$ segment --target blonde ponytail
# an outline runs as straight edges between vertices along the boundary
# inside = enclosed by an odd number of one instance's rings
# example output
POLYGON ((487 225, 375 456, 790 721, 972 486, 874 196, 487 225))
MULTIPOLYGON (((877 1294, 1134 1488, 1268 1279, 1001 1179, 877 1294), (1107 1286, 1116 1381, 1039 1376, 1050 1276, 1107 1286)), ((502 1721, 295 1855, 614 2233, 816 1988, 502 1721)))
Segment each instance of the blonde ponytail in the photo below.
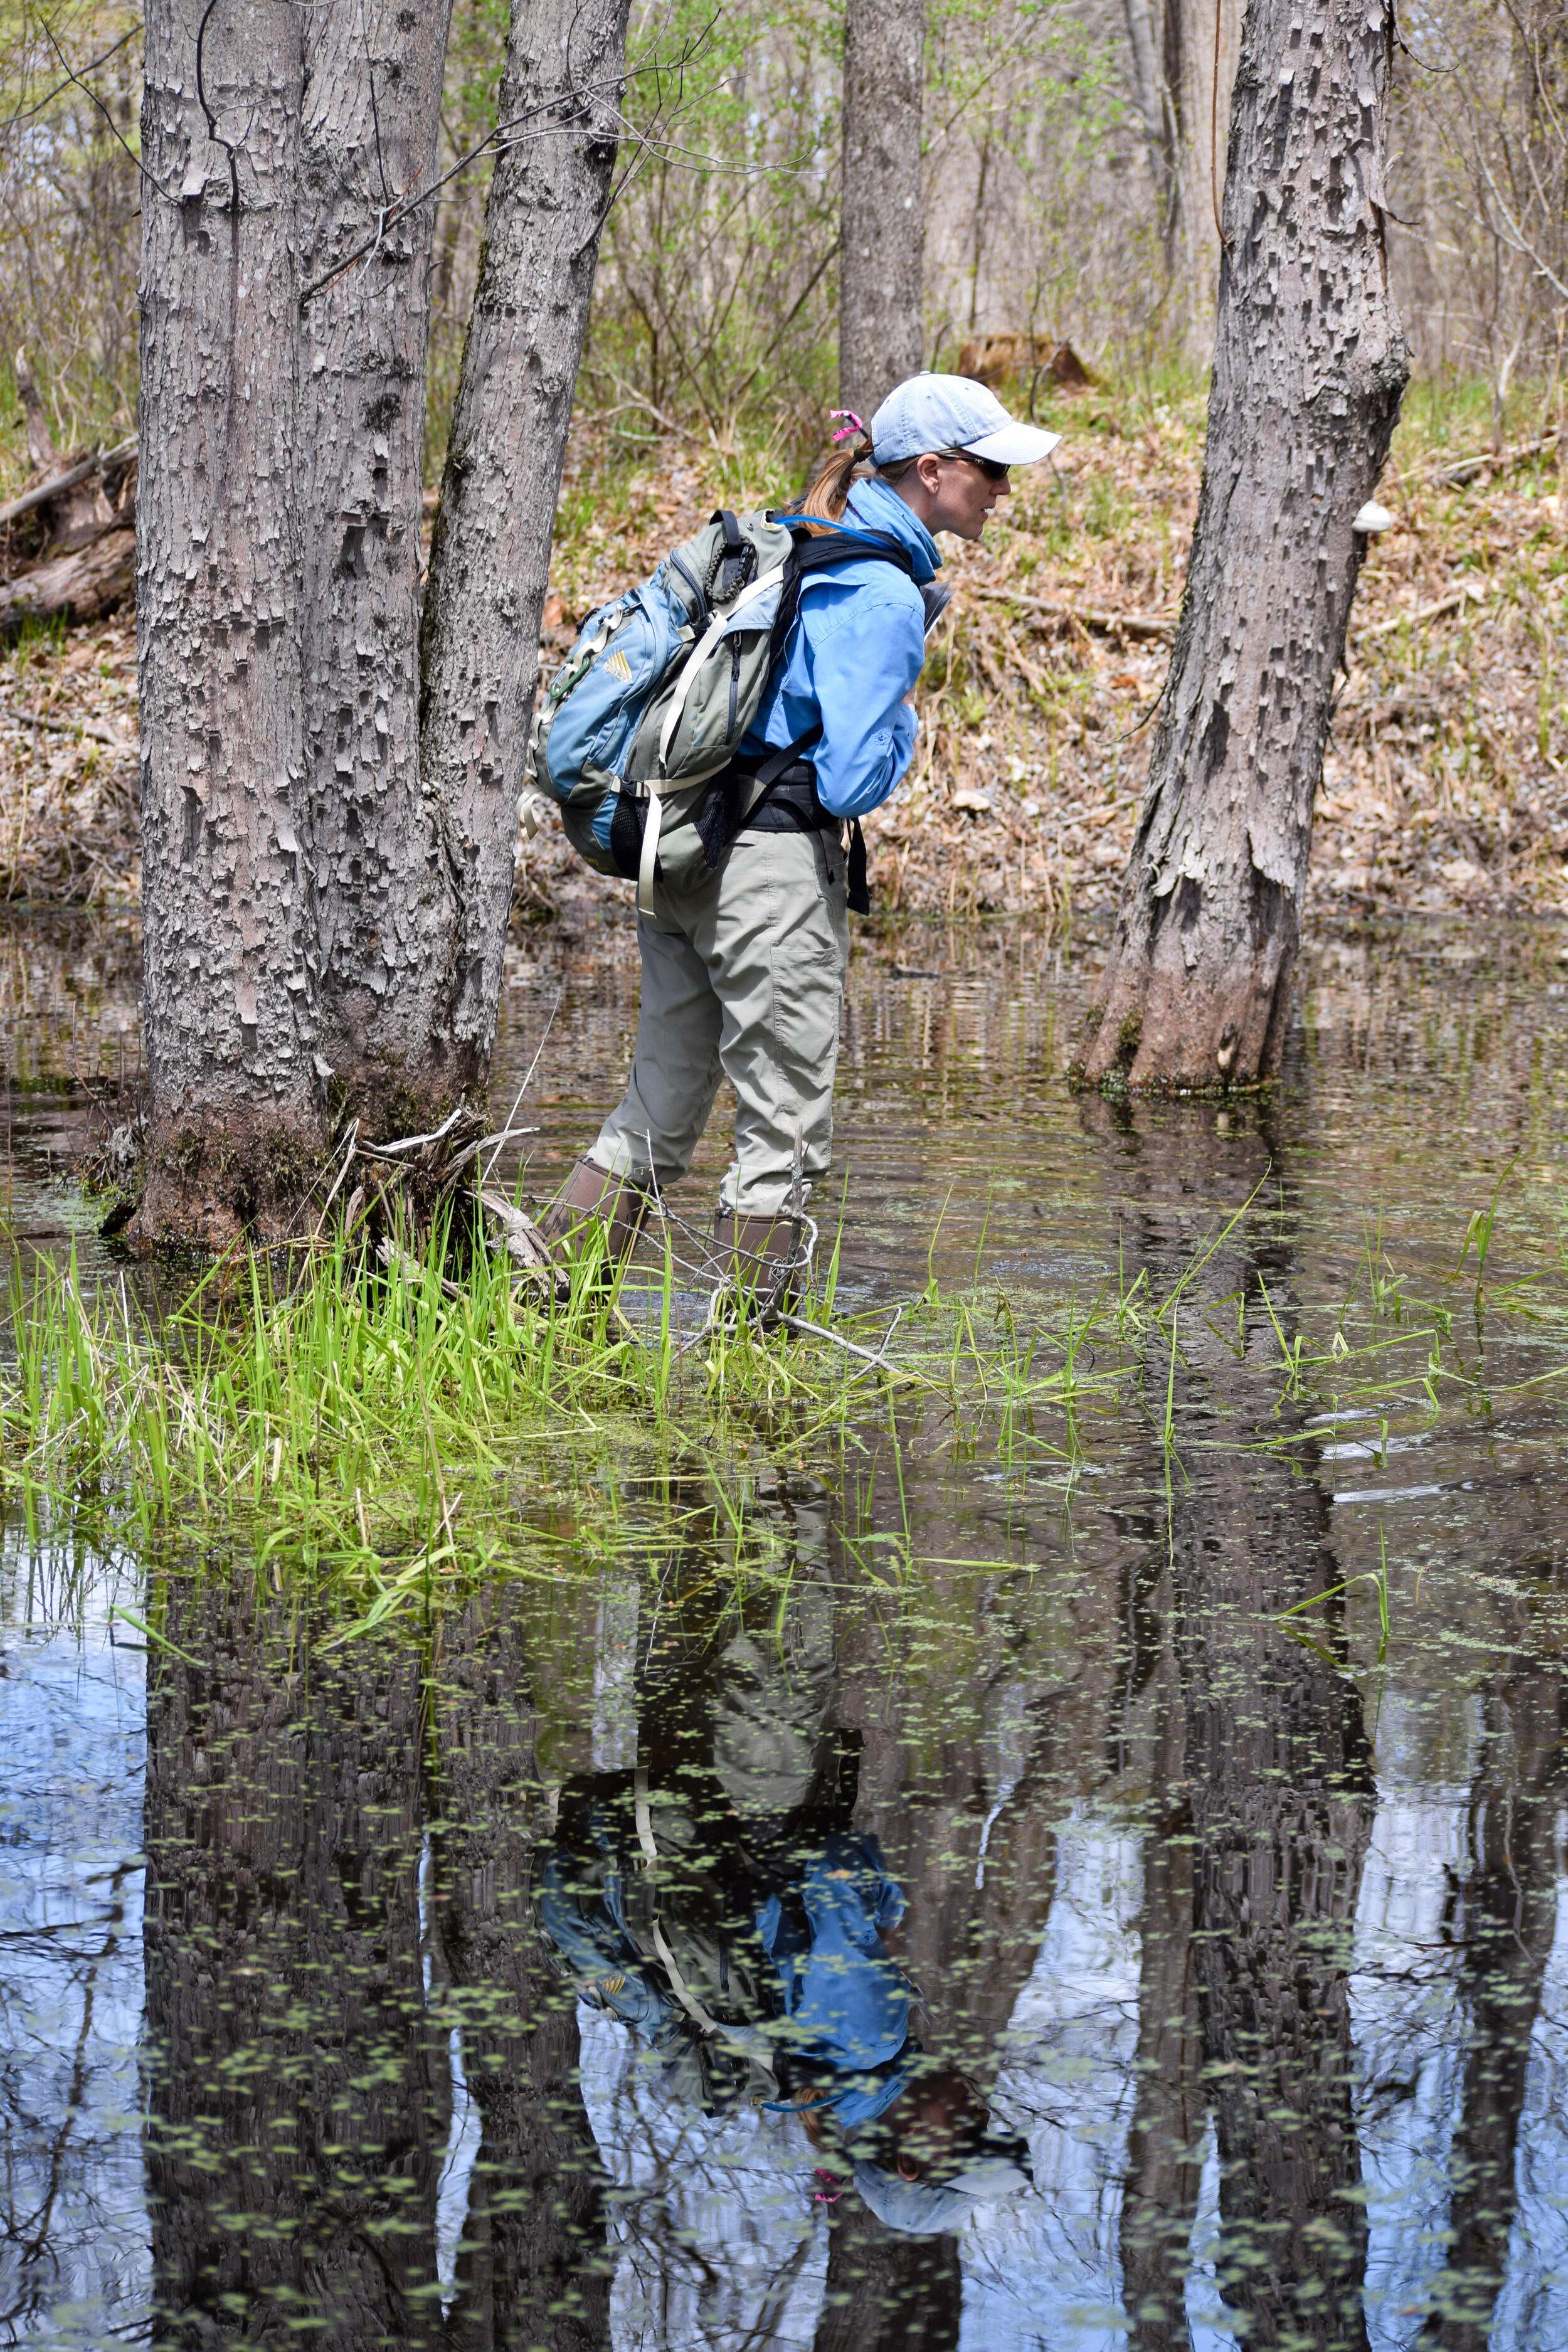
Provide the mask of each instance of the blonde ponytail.
POLYGON ((858 466, 872 460, 872 438, 859 417, 850 410, 833 411, 831 415, 847 420, 842 429, 834 436, 835 447, 806 488, 801 502, 804 511, 836 521, 841 518, 858 466))

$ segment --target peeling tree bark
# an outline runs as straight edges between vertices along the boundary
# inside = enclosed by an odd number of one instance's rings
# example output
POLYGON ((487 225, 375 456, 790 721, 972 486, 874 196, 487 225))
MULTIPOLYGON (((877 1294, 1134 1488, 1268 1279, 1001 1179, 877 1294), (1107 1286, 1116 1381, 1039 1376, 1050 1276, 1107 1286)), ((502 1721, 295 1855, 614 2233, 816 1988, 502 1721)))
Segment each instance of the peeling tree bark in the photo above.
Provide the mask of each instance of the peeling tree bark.
POLYGON ((426 614, 421 708, 420 508, 431 212, 384 217, 434 166, 449 1, 372 0, 345 18, 262 0, 215 13, 199 0, 155 0, 148 23, 142 421, 148 439, 139 509, 149 1153, 137 1237, 216 1246, 283 1234, 320 1168, 334 1123, 352 1110, 380 1133, 439 1114, 485 1080, 499 1002, 516 834, 515 814, 557 486, 613 161, 627 0, 516 0, 500 116, 520 134, 498 159, 426 614), (371 254, 332 272, 380 231, 371 254))
MULTIPOLYGON (((319 1041, 333 1108, 356 1113, 380 1136, 410 1131, 447 1107, 426 1021, 432 963, 444 949, 444 890, 434 813, 420 791, 417 664, 421 560, 420 539, 432 205, 422 205, 387 229, 371 255, 320 288, 304 305, 300 358, 300 452, 304 569, 304 722, 319 1041)), ((307 84, 300 150, 301 286, 310 289, 375 235, 386 205, 434 178, 450 1, 366 0, 366 5, 306 14, 307 84)))
POLYGON ((433 549, 424 621, 421 749, 425 788, 433 808, 446 908, 440 954, 432 960, 422 1024, 452 1093, 482 1083, 493 1043, 516 851, 515 805, 537 677, 539 632, 554 507, 616 144, 613 102, 624 63, 627 0, 514 0, 500 119, 512 122, 563 89, 576 93, 519 129, 542 132, 510 146, 498 160, 487 210, 485 255, 467 341, 433 549))
POLYGON ((1217 334, 1204 482, 1184 605, 1144 802, 1102 989, 1075 1078, 1119 1087, 1215 1090, 1258 1082, 1279 1065, 1310 851, 1313 805, 1363 548, 1351 525, 1382 472, 1408 371, 1389 294, 1384 228, 1382 123, 1394 25, 1386 0, 1250 0, 1232 113, 1217 334))
POLYGON ((195 79, 202 0, 149 0, 142 149, 150 177, 143 215, 138 604, 142 766, 144 1021, 152 1105, 147 1183, 139 1223, 143 1237, 224 1245, 246 1224, 275 1232, 317 1161, 326 1133, 301 925, 303 793, 296 345, 295 194, 304 76, 301 11, 276 5, 223 10, 209 24, 203 57, 209 130, 195 79))
POLYGON ((844 60, 840 292, 840 398, 868 418, 889 389, 922 365, 923 194, 921 152, 924 0, 866 0, 847 12, 844 60))

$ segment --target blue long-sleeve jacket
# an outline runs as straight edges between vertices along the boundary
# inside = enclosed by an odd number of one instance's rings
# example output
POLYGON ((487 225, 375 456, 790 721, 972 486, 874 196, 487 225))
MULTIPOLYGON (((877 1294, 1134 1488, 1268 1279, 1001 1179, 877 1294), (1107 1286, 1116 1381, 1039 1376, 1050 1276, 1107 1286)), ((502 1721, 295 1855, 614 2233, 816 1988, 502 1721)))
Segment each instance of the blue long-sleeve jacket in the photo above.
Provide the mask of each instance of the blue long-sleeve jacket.
POLYGON ((905 699, 916 683, 923 662, 924 609, 918 587, 932 578, 942 561, 931 535, 895 491, 873 479, 854 486, 841 525, 894 538, 913 560, 914 579, 883 562, 852 562, 807 578, 783 659, 742 750, 753 755, 794 741, 819 719, 823 736, 807 755, 816 768, 817 797, 830 815, 862 816, 886 801, 910 764, 918 728, 915 713, 905 699))
MULTIPOLYGON (((874 2115, 904 2085, 887 2071, 909 2049, 911 1984, 883 1950, 881 1934, 900 1924, 906 1904, 873 1835, 852 1831, 833 1832, 803 1863, 788 1905, 777 1894, 763 1897, 754 1914, 759 1941, 776 1972, 777 2016, 751 2019, 779 2046, 822 2067, 826 2079, 842 2078, 833 2098, 854 2117, 874 2115)), ((666 1969, 646 1953, 628 1922, 621 1870, 613 1864, 585 1877, 584 1860, 554 1848, 548 1856, 540 1886, 541 1918, 547 1936, 582 1983, 658 2050, 676 2049, 687 2030, 666 1969)), ((665 1922, 677 1947, 683 1942, 678 1910, 665 1922)))

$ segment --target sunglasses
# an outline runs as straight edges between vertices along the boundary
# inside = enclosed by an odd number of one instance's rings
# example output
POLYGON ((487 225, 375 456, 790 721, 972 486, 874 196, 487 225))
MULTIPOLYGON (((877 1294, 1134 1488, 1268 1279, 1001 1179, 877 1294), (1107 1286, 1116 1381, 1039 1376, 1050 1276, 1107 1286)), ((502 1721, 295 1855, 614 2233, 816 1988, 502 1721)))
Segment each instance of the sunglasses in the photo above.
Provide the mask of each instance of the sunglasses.
POLYGON ((1006 465, 977 455, 966 450, 958 449, 937 453, 944 458, 959 459, 978 468, 988 481, 995 483, 1005 482, 1008 479, 1009 468, 1006 465))

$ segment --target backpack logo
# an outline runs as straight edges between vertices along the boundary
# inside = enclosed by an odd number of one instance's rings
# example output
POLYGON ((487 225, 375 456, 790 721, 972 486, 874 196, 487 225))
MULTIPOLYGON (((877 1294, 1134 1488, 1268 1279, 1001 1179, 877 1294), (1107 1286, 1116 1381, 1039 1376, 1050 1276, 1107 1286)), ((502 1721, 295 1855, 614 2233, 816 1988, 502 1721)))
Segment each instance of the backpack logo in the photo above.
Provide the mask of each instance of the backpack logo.
POLYGON ((631 666, 623 651, 617 649, 609 656, 605 664, 605 671, 628 684, 633 674, 631 666))

